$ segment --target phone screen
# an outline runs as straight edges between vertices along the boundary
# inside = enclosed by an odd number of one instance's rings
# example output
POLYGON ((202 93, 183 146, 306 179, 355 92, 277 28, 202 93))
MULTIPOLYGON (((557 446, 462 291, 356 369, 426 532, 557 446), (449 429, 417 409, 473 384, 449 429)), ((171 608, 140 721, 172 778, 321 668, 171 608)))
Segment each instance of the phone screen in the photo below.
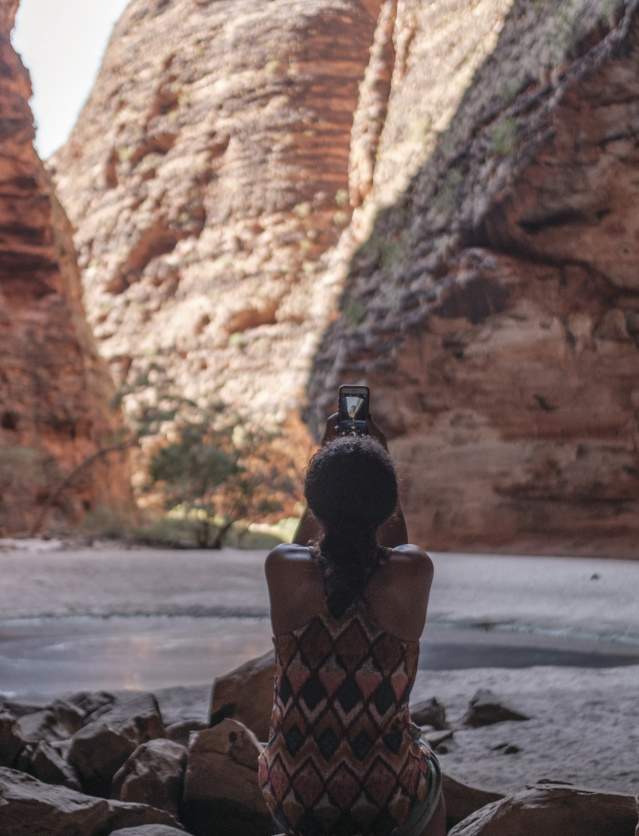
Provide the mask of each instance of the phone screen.
POLYGON ((339 392, 339 422, 343 425, 357 425, 359 429, 363 429, 358 422, 366 422, 369 417, 369 391, 367 387, 361 386, 341 386, 339 392))

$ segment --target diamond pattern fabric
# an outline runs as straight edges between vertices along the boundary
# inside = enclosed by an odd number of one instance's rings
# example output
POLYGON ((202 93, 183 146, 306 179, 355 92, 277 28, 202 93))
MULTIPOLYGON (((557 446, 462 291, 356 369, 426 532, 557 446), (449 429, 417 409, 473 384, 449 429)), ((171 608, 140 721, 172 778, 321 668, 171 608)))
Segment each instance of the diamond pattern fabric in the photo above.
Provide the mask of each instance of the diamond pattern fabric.
POLYGON ((423 801, 430 790, 428 760, 432 754, 427 744, 412 733, 408 703, 417 668, 420 643, 401 639, 383 630, 373 617, 364 598, 357 598, 339 619, 326 610, 292 632, 272 637, 277 659, 269 740, 258 760, 258 777, 263 796, 278 828, 293 836, 387 836, 406 821, 414 804, 423 801))

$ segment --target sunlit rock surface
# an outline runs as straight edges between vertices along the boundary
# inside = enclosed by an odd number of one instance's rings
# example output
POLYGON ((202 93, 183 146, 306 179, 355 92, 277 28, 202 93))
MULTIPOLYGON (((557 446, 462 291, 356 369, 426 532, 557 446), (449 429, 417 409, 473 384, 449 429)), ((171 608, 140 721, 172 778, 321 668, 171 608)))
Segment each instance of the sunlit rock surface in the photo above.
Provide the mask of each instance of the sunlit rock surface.
POLYGON ((130 490, 125 455, 117 452, 89 463, 96 453, 114 444, 121 425, 111 405, 114 390, 104 364, 100 361, 85 318, 79 277, 69 224, 52 191, 52 187, 33 146, 34 131, 32 114, 28 103, 31 93, 30 77, 9 42, 18 2, 3 2, 0 11, 0 371, 0 534, 28 532, 36 523, 43 527, 77 522, 86 511, 101 505, 116 506, 129 502, 130 490))
POLYGON ((317 338, 336 293, 322 278, 319 262, 349 221, 348 182, 350 137, 359 86, 367 67, 379 1, 365 4, 351 0, 276 0, 265 5, 249 0, 223 0, 217 2, 133 0, 117 25, 92 94, 67 145, 52 160, 60 193, 74 224, 91 321, 102 350, 120 382, 132 384, 158 361, 183 394, 200 401, 218 396, 235 409, 272 425, 296 420, 317 338))
POLYGON ((637 449, 639 289, 635 260, 637 238, 638 14, 636 0, 538 0, 436 0, 276 0, 272 3, 133 0, 115 30, 98 81, 69 142, 52 161, 56 183, 74 223, 91 322, 119 383, 154 388, 155 362, 187 396, 203 401, 215 394, 258 421, 296 427, 300 409, 314 431, 334 403, 339 382, 369 382, 376 416, 389 433, 400 470, 411 539, 428 547, 636 555, 639 484, 637 449))

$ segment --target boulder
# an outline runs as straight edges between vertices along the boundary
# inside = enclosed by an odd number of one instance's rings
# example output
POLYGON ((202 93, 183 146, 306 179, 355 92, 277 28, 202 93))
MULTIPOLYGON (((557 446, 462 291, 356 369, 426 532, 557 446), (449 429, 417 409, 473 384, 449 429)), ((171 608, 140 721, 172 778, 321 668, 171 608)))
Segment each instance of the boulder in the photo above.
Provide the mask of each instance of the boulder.
POLYGON ((25 740, 21 732, 17 721, 15 715, 6 710, 0 711, 0 766, 12 766, 25 745, 25 740))
POLYGON ((142 825, 142 826, 123 829, 111 832, 110 836, 184 836, 184 831, 171 827, 163 825, 142 825))
POLYGON ((164 809, 178 817, 188 750, 184 746, 167 739, 156 739, 140 745, 131 755, 114 776, 112 784, 112 796, 123 801, 148 803, 159 809, 164 809))
POLYGON ((84 722, 85 723, 92 717, 99 713, 109 709, 118 698, 118 695, 104 690, 96 691, 83 691, 71 693, 65 700, 55 700, 52 704, 52 708, 66 704, 71 705, 82 713, 84 722))
POLYGON ((198 836, 262 836, 270 831, 271 820, 258 784, 258 756, 261 750, 261 745, 254 734, 242 724, 232 719, 226 719, 212 728, 192 734, 190 743, 183 801, 183 819, 188 829, 198 836))
POLYGON ((192 686, 171 686, 155 690, 154 693, 158 701, 163 719, 166 727, 178 723, 194 721, 204 722, 207 718, 210 705, 211 687, 205 684, 192 686))
POLYGON ((17 770, 30 773, 31 758, 33 757, 37 744, 33 743, 27 743, 11 766, 17 770))
POLYGON ((42 782, 31 776, 9 768, 0 768, 0 836, 104 836, 116 829, 143 825, 162 824, 179 829, 179 823, 168 813, 143 804, 134 804, 97 798, 80 793, 66 787, 52 785, 42 782))
POLYGON ((25 770, 38 779, 46 783, 63 785, 76 790, 81 791, 81 783, 75 770, 52 745, 42 740, 31 753, 25 770))
POLYGON ((209 727, 209 724, 200 720, 187 720, 174 723, 166 727, 166 735, 168 739, 185 746, 188 746, 190 735, 192 732, 201 731, 209 727))
POLYGON ((66 700, 58 699, 40 710, 23 715, 19 720, 20 728, 26 740, 33 743, 44 741, 50 742, 62 739, 69 738, 82 727, 86 717, 85 713, 77 706, 66 700))
POLYGON ((17 718, 40 711, 46 707, 46 703, 44 701, 40 702, 27 702, 17 701, 6 698, 0 698, 0 711, 6 710, 13 714, 17 718))
POLYGON ((110 704, 93 712, 90 721, 73 735, 68 756, 69 761, 79 773, 83 788, 89 793, 105 797, 110 797, 112 777, 139 745, 155 738, 164 737, 165 733, 156 698, 150 693, 135 693, 119 696, 110 704))
POLYGON ((503 794, 492 791, 466 785, 445 774, 443 774, 443 789, 446 805, 447 827, 451 827, 462 821, 479 809, 503 798, 503 794))
POLYGON ((471 699, 468 708, 462 720, 463 724, 473 727, 485 726, 510 720, 517 721, 525 721, 530 719, 529 717, 511 707, 491 691, 487 689, 479 689, 471 699))
POLYGON ((453 730, 446 730, 440 731, 428 729, 423 732, 423 736, 434 751, 438 751, 445 752, 446 750, 442 744, 453 738, 453 730))
POLYGON ((59 741, 68 739, 97 715, 110 709, 117 699, 115 694, 105 691, 79 691, 65 697, 23 712, 19 716, 19 724, 26 741, 36 743, 44 739, 55 746, 59 741))
POLYGON ((636 811, 634 799, 625 795, 580 788, 565 784, 550 782, 540 782, 514 795, 484 806, 459 823, 450 831, 449 836, 521 836, 525 834, 542 834, 546 836, 602 836, 607 833, 616 836, 635 836, 636 811))
POLYGON ((252 659, 228 673, 215 679, 212 690, 209 723, 212 726, 226 718, 236 719, 252 730, 259 740, 268 741, 271 712, 273 703, 273 687, 275 672, 274 652, 271 650, 259 657, 252 659))
POLYGON ((418 702, 410 707, 411 720, 418 725, 422 726, 429 725, 438 731, 447 729, 448 727, 446 720, 446 707, 435 697, 418 702))

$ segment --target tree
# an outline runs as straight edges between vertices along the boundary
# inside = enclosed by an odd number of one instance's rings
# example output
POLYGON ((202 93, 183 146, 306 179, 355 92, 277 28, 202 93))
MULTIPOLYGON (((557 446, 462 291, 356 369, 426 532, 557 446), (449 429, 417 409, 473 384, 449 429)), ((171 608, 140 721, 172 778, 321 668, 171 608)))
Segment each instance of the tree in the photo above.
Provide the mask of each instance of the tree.
POLYGON ((267 517, 283 510, 285 501, 294 495, 298 486, 287 474, 272 447, 273 434, 253 427, 218 400, 200 404, 174 393, 163 377, 155 377, 151 398, 146 376, 122 394, 130 394, 141 388, 145 397, 135 399, 135 408, 131 415, 142 448, 146 471, 143 492, 159 495, 166 510, 180 511, 193 522, 197 543, 201 547, 220 548, 231 527, 240 520, 267 517))

